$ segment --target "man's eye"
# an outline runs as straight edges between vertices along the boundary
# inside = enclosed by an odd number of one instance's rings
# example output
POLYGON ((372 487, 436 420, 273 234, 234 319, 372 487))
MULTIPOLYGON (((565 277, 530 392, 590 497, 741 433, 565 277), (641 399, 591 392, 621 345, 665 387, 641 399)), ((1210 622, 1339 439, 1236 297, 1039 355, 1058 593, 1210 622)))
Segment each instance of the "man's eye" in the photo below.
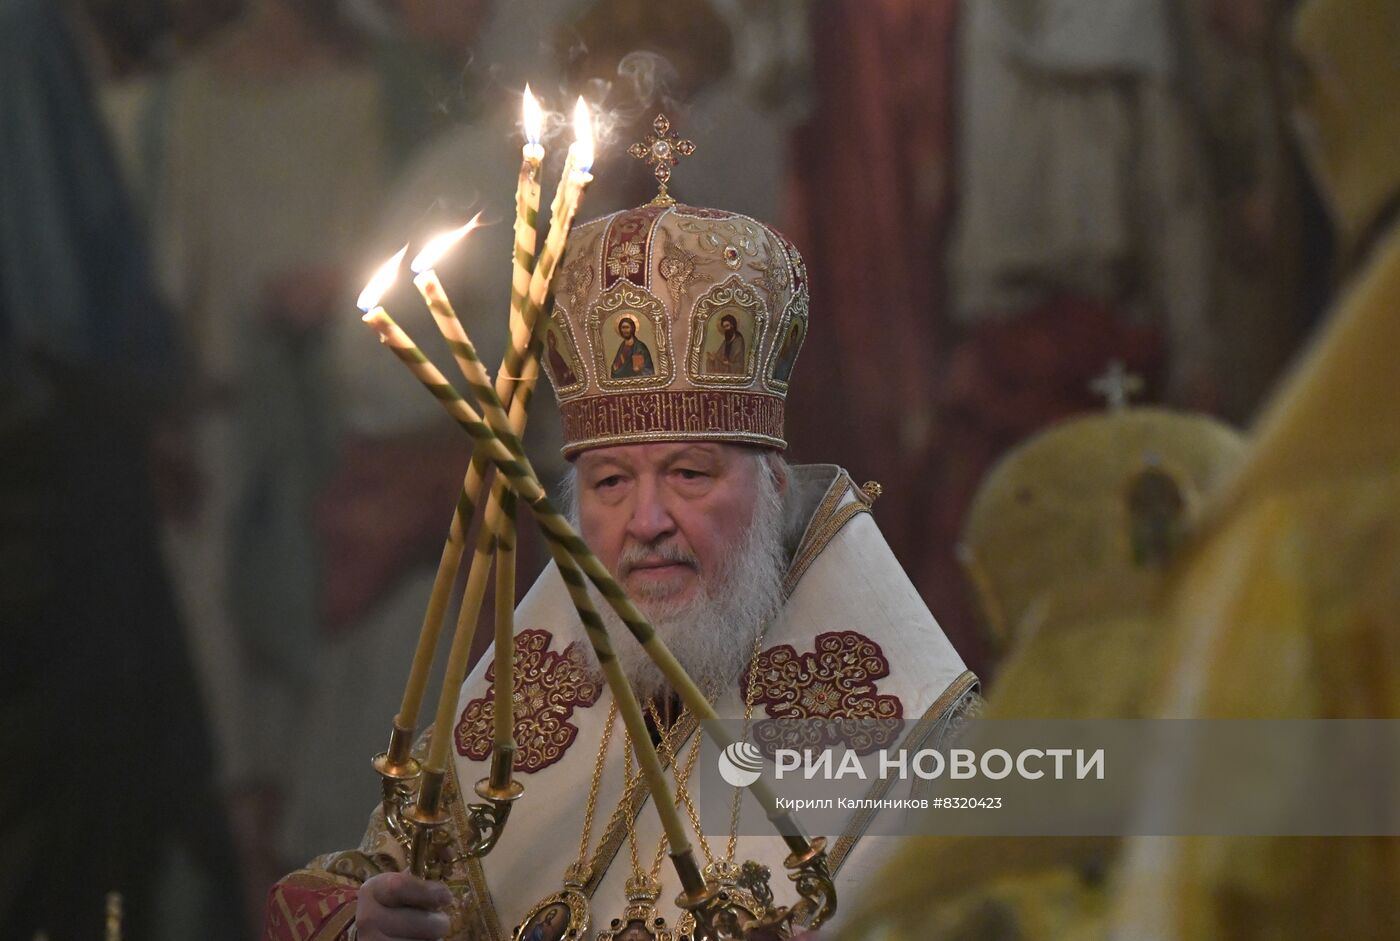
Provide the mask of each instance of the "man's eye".
POLYGON ((613 474, 598 480, 595 484, 595 489, 607 489, 619 485, 622 481, 621 475, 613 474))
POLYGON ((708 476, 705 472, 689 468, 677 468, 676 472, 683 480, 697 480, 702 479, 708 476))

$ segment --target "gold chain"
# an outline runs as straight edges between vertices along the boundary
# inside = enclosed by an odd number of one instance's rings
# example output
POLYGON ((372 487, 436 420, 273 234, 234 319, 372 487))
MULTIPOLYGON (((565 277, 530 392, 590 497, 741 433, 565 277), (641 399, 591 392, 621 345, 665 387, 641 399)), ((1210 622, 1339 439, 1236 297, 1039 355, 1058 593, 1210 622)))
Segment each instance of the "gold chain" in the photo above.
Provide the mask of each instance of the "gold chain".
MULTIPOLYGON (((688 758, 684 776, 678 771, 675 776, 676 784, 675 801, 678 807, 683 805, 707 862, 712 861, 712 855, 698 820, 698 816, 690 799, 686 787, 689 776, 689 771, 695 764, 702 732, 697 726, 688 758)), ((680 717, 668 727, 661 724, 654 702, 648 702, 647 709, 660 734, 663 748, 668 754, 674 750, 675 745, 670 737, 680 723, 680 717)), ((683 709, 682 717, 689 713, 683 709)), ((678 767, 672 758, 673 767, 678 767)))
MULTIPOLYGON (((700 740, 698 734, 693 742, 683 768, 675 751, 676 743, 671 734, 678 722, 669 728, 661 724, 654 703, 648 702, 647 708, 656 726, 660 740, 659 755, 673 767, 677 785, 676 804, 681 804, 681 796, 698 759, 700 740)), ((630 737, 624 730, 624 775, 627 782, 627 794, 631 795, 643 783, 639 768, 634 767, 630 737)), ((640 880, 643 875, 637 844, 635 822, 629 821, 627 835, 634 880, 640 880)), ((646 874, 652 883, 658 883, 668 841, 664 831, 660 838, 650 869, 646 874)))
MULTIPOLYGON (((668 726, 662 723, 654 702, 648 701, 647 709, 658 731, 662 753, 670 756, 672 767, 677 769, 675 774, 676 790, 675 799, 678 806, 683 806, 696 836, 707 865, 713 867, 715 860, 699 820, 698 814, 687 787, 694 766, 698 757, 702 730, 697 727, 684 770, 679 768, 672 735, 680 723, 679 719, 668 726)), ((747 740, 758 688, 757 677, 764 631, 755 638, 749 666, 742 738, 747 740)), ((732 864, 737 849, 738 821, 741 804, 741 790, 735 787, 731 803, 730 825, 724 863, 732 864)), ((628 836, 632 856, 633 874, 638 877, 642 875, 635 840, 635 823, 629 821, 628 836)), ((658 878, 667 843, 664 832, 658 846, 651 874, 653 882, 658 878)), ((633 784, 640 785, 640 773, 634 782, 631 778, 631 751, 628 747, 626 768, 629 781, 629 793, 633 784)))
POLYGON ((581 884, 586 882, 592 870, 593 863, 588 858, 588 849, 590 842, 599 791, 608 750, 617 713, 617 703, 614 699, 610 704, 608 714, 606 718, 600 747, 595 760, 580 841, 579 853, 576 861, 566 868, 566 881, 572 876, 573 880, 581 884))
MULTIPOLYGON (((631 865, 632 876, 634 880, 640 879, 642 872, 636 837, 636 827, 629 823, 627 830, 627 836, 631 865)), ((629 736, 624 733, 624 775, 629 788, 640 780, 639 770, 634 769, 633 752, 629 736)), ((660 845, 664 847, 666 838, 663 832, 660 845)))

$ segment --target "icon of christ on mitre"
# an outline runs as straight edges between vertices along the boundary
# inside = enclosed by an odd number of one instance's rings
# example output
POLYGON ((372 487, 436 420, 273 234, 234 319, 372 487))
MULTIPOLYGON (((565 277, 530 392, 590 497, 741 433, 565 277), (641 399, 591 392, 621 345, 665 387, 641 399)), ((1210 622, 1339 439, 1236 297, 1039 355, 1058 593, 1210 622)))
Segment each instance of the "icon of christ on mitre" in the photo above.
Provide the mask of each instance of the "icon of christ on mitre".
MULTIPOLYGON (((774 720, 866 721, 868 750, 937 747, 954 717, 975 700, 977 684, 895 559, 871 515, 878 486, 859 487, 842 467, 785 462, 784 407, 794 358, 808 327, 808 275, 796 247, 771 227, 741 214, 677 204, 663 191, 656 201, 575 226, 555 279, 543 364, 558 397, 570 470, 563 502, 583 537, 723 717, 743 717, 744 729, 774 720)), ((677 941, 684 932, 674 873, 664 871, 662 828, 560 571, 551 563, 515 611, 514 775, 526 788, 495 848, 483 858, 459 858, 436 884, 409 876, 404 851, 376 810, 360 848, 320 857, 278 883, 269 902, 268 938, 378 938, 386 925, 409 936, 532 941, 677 941)), ((697 768, 698 724, 611 609, 600 607, 616 653, 647 714, 649 730, 680 802, 693 812, 687 782, 715 769, 697 768)), ((460 843, 469 826, 462 797, 490 773, 495 667, 488 651, 460 689, 447 792, 451 840, 460 843)), ((737 833, 737 815, 690 837, 708 876, 743 892, 741 874, 768 869, 779 905, 793 888, 783 874, 788 848, 776 833, 737 833)), ((853 898, 889 850, 868 831, 872 815, 851 810, 841 831, 828 833, 828 862, 838 896, 853 898)), ((908 782, 895 782, 885 797, 907 796, 908 782)))

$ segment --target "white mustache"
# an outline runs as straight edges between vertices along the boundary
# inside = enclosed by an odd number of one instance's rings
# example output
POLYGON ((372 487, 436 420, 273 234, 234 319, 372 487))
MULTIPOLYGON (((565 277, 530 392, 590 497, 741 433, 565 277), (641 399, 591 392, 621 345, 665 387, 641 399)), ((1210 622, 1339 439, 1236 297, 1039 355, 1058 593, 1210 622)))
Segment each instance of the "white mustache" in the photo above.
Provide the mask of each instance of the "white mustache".
POLYGON ((699 570, 698 558, 691 552, 673 541, 646 546, 630 544, 623 548, 618 561, 618 577, 626 577, 632 570, 641 565, 680 564, 699 570))

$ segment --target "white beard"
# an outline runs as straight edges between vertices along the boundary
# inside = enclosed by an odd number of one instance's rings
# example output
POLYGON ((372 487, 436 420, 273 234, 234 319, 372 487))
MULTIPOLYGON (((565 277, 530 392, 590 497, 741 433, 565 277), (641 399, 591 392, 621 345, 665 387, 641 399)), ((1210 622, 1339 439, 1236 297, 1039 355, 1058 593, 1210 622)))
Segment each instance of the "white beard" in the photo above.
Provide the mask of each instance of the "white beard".
MULTIPOLYGON (((726 562, 719 571, 702 576, 695 595, 683 604, 633 597, 663 642, 698 686, 710 696, 737 681, 750 662, 756 638, 781 608, 786 559, 783 547, 783 517, 781 497, 773 471, 766 467, 760 469, 753 518, 734 551, 726 554, 726 562)), ((661 672, 592 585, 589 589, 609 634, 615 654, 635 692, 643 702, 671 690, 661 672)))

